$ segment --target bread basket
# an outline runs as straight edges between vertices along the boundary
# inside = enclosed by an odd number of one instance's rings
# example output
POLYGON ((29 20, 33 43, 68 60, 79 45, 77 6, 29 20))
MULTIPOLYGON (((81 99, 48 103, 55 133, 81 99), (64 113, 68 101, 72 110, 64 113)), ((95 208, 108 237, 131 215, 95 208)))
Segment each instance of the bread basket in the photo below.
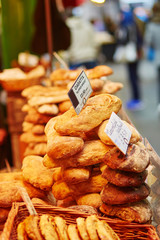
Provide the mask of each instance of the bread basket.
POLYGON ((25 73, 20 69, 18 68, 6 69, 1 73, 0 74, 0 83, 3 89, 7 91, 8 92, 16 92, 21 91, 24 89, 33 85, 40 84, 43 76, 45 76, 45 71, 43 67, 41 66, 39 66, 37 67, 29 72, 30 73, 25 73))
MULTIPOLYGON (((144 240, 159 240, 159 238, 156 232, 156 230, 154 226, 150 224, 143 224, 129 223, 121 220, 108 218, 106 217, 98 217, 99 219, 104 220, 109 224, 118 235, 120 239, 127 240, 135 240, 139 239, 144 240)), ((6 222, 0 239, 3 240, 15 240, 17 239, 17 235, 16 231, 18 224, 26 218, 29 214, 28 210, 25 204, 26 203, 13 203, 11 210, 8 216, 8 218, 6 222)), ((90 214, 79 211, 67 208, 58 207, 50 205, 46 205, 35 203, 37 204, 34 204, 35 209, 38 215, 41 215, 46 213, 52 215, 50 216, 54 216, 58 215, 62 217, 66 220, 67 224, 74 223, 76 223, 76 218, 79 217, 83 217, 85 218, 90 214)))

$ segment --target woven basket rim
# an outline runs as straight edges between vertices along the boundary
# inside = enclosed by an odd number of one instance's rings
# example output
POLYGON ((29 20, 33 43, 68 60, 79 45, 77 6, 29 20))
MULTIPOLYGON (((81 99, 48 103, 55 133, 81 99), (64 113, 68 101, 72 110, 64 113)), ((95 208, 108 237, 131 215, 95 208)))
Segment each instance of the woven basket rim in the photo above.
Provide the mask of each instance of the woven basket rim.
MULTIPOLYGON (((137 229, 143 233, 144 229, 145 231, 145 237, 140 238, 146 240, 148 240, 146 239, 155 240, 159 240, 159 238, 156 232, 156 230, 154 226, 150 224, 143 224, 131 223, 124 221, 115 219, 111 219, 106 217, 102 217, 98 216, 99 220, 105 220, 108 224, 112 224, 110 225, 120 229, 126 231, 130 229, 130 231, 137 231, 137 229), (149 239, 148 237, 149 234, 149 239)), ((12 204, 12 206, 11 211, 10 211, 1 236, 1 240, 7 240, 11 239, 11 235, 14 228, 16 224, 15 222, 18 215, 20 213, 24 215, 23 217, 25 217, 29 215, 25 202, 21 202, 17 203, 17 202, 12 204)), ((46 205, 35 203, 37 204, 34 204, 35 209, 41 213, 37 213, 39 214, 43 214, 43 210, 44 211, 50 215, 50 211, 52 211, 58 215, 65 215, 67 219, 68 215, 70 215, 73 217, 69 219, 80 217, 84 217, 85 218, 92 214, 85 213, 74 209, 64 208, 50 205, 46 205)), ((136 239, 140 239, 138 238, 133 238, 136 239)), ((13 238, 13 240, 17 239, 13 238)), ((125 240, 129 239, 125 238, 125 240)))

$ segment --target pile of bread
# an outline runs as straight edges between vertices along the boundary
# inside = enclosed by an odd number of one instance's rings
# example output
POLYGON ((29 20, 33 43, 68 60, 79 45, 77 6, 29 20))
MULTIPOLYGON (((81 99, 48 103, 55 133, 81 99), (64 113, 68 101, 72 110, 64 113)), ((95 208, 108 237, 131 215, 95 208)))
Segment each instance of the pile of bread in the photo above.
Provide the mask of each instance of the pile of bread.
MULTIPOLYGON (((123 86, 123 84, 118 82, 113 82, 108 79, 108 75, 109 77, 112 73, 113 75, 113 69, 108 66, 104 65, 100 65, 90 69, 83 69, 87 77, 90 81, 91 85, 93 89, 93 92, 97 92, 102 93, 102 92, 109 93, 114 93, 121 89, 123 86)), ((50 74, 49 79, 51 85, 65 87, 70 88, 79 75, 81 73, 82 69, 71 70, 67 69, 63 69, 59 68, 61 69, 56 69, 50 74)))
POLYGON ((19 187, 24 187, 28 193, 31 199, 35 199, 46 204, 52 204, 63 207, 82 207, 87 205, 97 210, 110 217, 117 217, 124 220, 132 222, 143 223, 149 222, 152 216, 150 206, 146 199, 150 192, 149 188, 145 182, 147 175, 146 169, 149 164, 150 156, 145 147, 140 140, 140 136, 136 129, 125 122, 130 129, 132 133, 126 156, 121 152, 104 132, 104 129, 110 117, 112 112, 118 113, 121 107, 122 103, 118 97, 108 94, 101 94, 89 98, 86 104, 78 116, 72 107, 62 115, 51 118, 45 126, 45 131, 47 143, 45 156, 28 155, 23 160, 21 172, 5 173, 0 173, 0 208, 6 212, 10 209, 12 202, 17 202, 22 201, 22 197, 19 191, 19 187))
POLYGON ((22 107, 22 111, 27 113, 22 124, 22 128, 23 132, 21 136, 21 141, 26 143, 26 147, 24 155, 25 156, 33 154, 34 155, 44 156, 46 152, 46 142, 47 140, 44 132, 44 128, 47 122, 53 117, 58 115, 59 113, 59 109, 58 104, 66 100, 68 100, 67 90, 60 87, 45 87, 40 85, 37 85, 30 87, 23 90, 21 94, 27 99, 27 103, 22 107))
MULTIPOLYGON (((53 117, 61 114, 67 111, 71 106, 71 101, 70 101, 67 93, 73 84, 73 82, 78 76, 81 70, 73 70, 57 69, 52 72, 50 76, 50 82, 52 78, 55 83, 60 81, 65 84, 59 84, 61 86, 57 86, 58 84, 52 84, 55 86, 49 86, 49 87, 38 85, 32 86, 25 89, 21 93, 24 98, 26 98, 27 104, 23 105, 22 111, 26 113, 22 127, 23 133, 20 140, 26 144, 26 148, 23 156, 34 155, 44 156, 46 153, 46 137, 44 132, 44 128, 49 119, 53 117), (67 81, 68 84, 66 85, 64 80, 66 76, 70 76, 67 81)), ((108 93, 115 93, 123 87, 122 83, 107 81, 99 78, 110 75, 112 72, 111 68, 107 66, 99 66, 95 69, 88 70, 84 70, 91 72, 88 76, 94 78, 89 80, 93 91, 92 95, 94 95, 105 92, 108 93)))
POLYGON ((17 228, 17 239, 32 239, 47 240, 51 239, 60 240, 78 240, 107 239, 118 240, 120 239, 114 231, 107 223, 103 221, 98 219, 97 215, 92 215, 85 218, 79 217, 77 218, 75 223, 67 224, 66 220, 62 217, 57 215, 58 216, 53 216, 46 214, 42 214, 41 216, 35 215, 31 215, 27 217, 21 222, 19 224, 17 228))
POLYGON ((115 216, 127 221, 133 222, 144 223, 150 221, 152 215, 149 203, 146 199, 151 191, 145 181, 147 174, 147 170, 150 160, 150 156, 146 148, 140 140, 140 136, 134 127, 126 123, 132 133, 126 156, 117 148, 104 131, 112 112, 118 113, 122 104, 120 99, 114 95, 106 94, 101 94, 90 98, 78 116, 72 107, 62 115, 51 119, 46 125, 45 130, 47 141, 47 153, 43 159, 43 164, 48 168, 61 168, 61 175, 59 180, 55 182, 52 188, 52 192, 56 199, 58 206, 67 206, 75 204, 80 205, 89 205, 95 207, 108 216, 115 216))
POLYGON ((0 173, 0 226, 0 230, 2 230, 5 222, 7 218, 13 202, 20 202, 24 200, 21 193, 20 188, 24 188, 33 202, 47 204, 55 205, 56 203, 55 199, 51 191, 52 186, 57 179, 56 176, 56 169, 48 169, 43 165, 41 157, 37 156, 32 157, 28 156, 23 162, 23 167, 21 171, 17 171, 4 173, 4 172, 0 173))

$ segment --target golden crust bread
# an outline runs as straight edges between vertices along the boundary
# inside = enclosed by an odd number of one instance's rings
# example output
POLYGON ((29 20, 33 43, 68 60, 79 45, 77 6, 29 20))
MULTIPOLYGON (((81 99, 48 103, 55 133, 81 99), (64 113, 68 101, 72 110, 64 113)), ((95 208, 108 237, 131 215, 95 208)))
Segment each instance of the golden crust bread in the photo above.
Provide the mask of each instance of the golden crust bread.
POLYGON ((90 177, 87 181, 86 181, 76 184, 70 184, 66 183, 63 179, 55 183, 54 184, 52 188, 52 192, 56 199, 61 200, 62 200, 70 196, 74 196, 73 197, 86 194, 87 193, 97 193, 101 192, 102 188, 107 184, 107 180, 101 177, 101 174, 90 177))
POLYGON ((69 77, 69 71, 68 70, 59 68, 60 69, 55 69, 50 75, 51 82, 52 81, 62 80, 61 81, 68 79, 69 77))
POLYGON ((23 105, 21 109, 23 113, 24 112, 28 112, 30 108, 30 107, 27 103, 23 105))
POLYGON ((58 114, 59 113, 59 109, 57 105, 55 104, 44 104, 42 105, 38 107, 37 106, 37 110, 40 114, 44 114, 53 115, 53 116, 58 114))
POLYGON ((136 188, 132 187, 119 187, 114 185, 110 183, 106 184, 101 192, 101 198, 103 202, 109 205, 126 204, 126 203, 137 202, 146 198, 147 198, 150 193, 150 189, 148 185, 146 184, 145 183, 140 186, 136 188))
POLYGON ((93 215, 98 215, 99 214, 96 208, 93 207, 88 205, 74 205, 67 208, 71 209, 85 213, 89 214, 90 215, 95 214, 93 215))
POLYGON ((70 100, 66 100, 68 101, 65 101, 59 104, 59 111, 62 113, 67 112, 65 111, 69 110, 72 105, 72 104, 70 100))
POLYGON ((35 92, 42 91, 43 91, 44 87, 40 85, 35 85, 24 89, 21 93, 22 96, 25 97, 30 98, 31 96, 35 94, 35 92))
POLYGON ((108 67, 110 66, 102 65, 101 65, 94 67, 94 68, 87 72, 86 73, 88 78, 91 79, 99 78, 103 76, 107 76, 112 74, 113 72, 112 68, 108 67))
POLYGON ((85 194, 86 193, 100 193, 102 189, 107 183, 108 181, 101 176, 101 174, 96 175, 92 176, 87 180, 87 181, 72 185, 70 184, 69 186, 72 190, 76 196, 85 194))
POLYGON ((17 230, 17 240, 28 240, 27 234, 25 230, 25 226, 24 222, 20 222, 18 225, 17 230))
POLYGON ((45 192, 39 189, 34 187, 30 184, 26 182, 19 180, 10 180, 12 181, 8 181, 2 182, 0 184, 0 193, 1 191, 0 198, 0 206, 3 207, 11 207, 12 203, 14 202, 18 202, 22 201, 21 195, 20 194, 18 190, 18 187, 24 187, 28 193, 29 197, 32 198, 34 197, 43 198, 45 197, 45 192))
POLYGON ((96 223, 96 229, 98 233, 99 238, 103 240, 120 240, 120 239, 113 229, 104 221, 100 221, 99 218, 96 223))
POLYGON ((22 173, 25 181, 30 183, 31 184, 35 187, 39 188, 45 191, 49 191, 51 188, 54 182, 53 177, 54 173, 54 169, 50 169, 46 168, 43 164, 43 158, 39 156, 35 156, 31 155, 29 156, 28 156, 23 159, 22 168, 22 173))
POLYGON ((43 240, 43 238, 39 229, 39 216, 35 216, 31 215, 27 217, 24 221, 25 226, 25 230, 27 234, 27 236, 33 240, 43 240))
POLYGON ((102 173, 102 177, 104 177, 109 182, 117 186, 124 187, 129 187, 131 186, 136 187, 141 185, 146 179, 148 172, 149 171, 145 170, 142 172, 141 173, 129 172, 119 170, 115 170, 110 168, 106 166, 106 167, 102 173))
POLYGON ((76 80, 77 76, 78 77, 82 70, 80 69, 75 69, 73 70, 69 70, 68 75, 69 73, 69 79, 72 80, 76 80))
POLYGON ((29 122, 23 121, 22 126, 23 132, 26 132, 31 131, 34 125, 34 124, 29 122))
POLYGON ((59 117, 55 117, 57 118, 52 118, 47 124, 45 128, 45 132, 47 137, 47 155, 52 158, 56 160, 56 159, 60 159, 72 156, 79 152, 83 149, 84 143, 83 139, 78 137, 62 136, 61 136, 56 132, 54 128, 55 124, 59 117))
POLYGON ((119 82, 115 82, 107 80, 107 81, 104 85, 102 91, 104 93, 113 94, 117 92, 118 91, 123 88, 123 84, 119 82))
POLYGON ((43 143, 47 142, 47 139, 45 134, 41 135, 36 135, 31 132, 26 132, 21 134, 20 139, 21 141, 29 144, 30 143, 43 143))
POLYGON ((78 230, 76 225, 74 224, 69 224, 68 229, 67 228, 68 235, 70 240, 76 240, 74 239, 78 240, 81 240, 81 238, 80 238, 78 230))
POLYGON ((45 143, 29 143, 31 144, 27 144, 29 145, 25 148, 24 157, 31 155, 45 156, 44 155, 46 154, 47 150, 47 144, 45 143))
POLYGON ((39 85, 35 85, 24 89, 21 94, 22 96, 27 98, 28 99, 32 98, 34 96, 56 96, 61 94, 59 93, 63 94, 66 94, 67 92, 67 90, 61 87, 57 87, 53 86, 51 87, 47 87, 39 85))
POLYGON ((48 165, 44 163, 46 163, 46 161, 51 161, 48 159, 50 159, 47 154, 43 157, 43 165, 48 168, 51 168, 53 172, 53 181, 56 182, 62 179, 62 172, 61 167, 57 167, 52 165, 52 168, 50 165, 49 167, 45 165, 48 165))
POLYGON ((50 158, 46 153, 43 158, 43 163, 45 167, 49 168, 53 168, 58 167, 58 165, 54 160, 53 162, 52 158, 50 158))
POLYGON ((35 187, 31 184, 24 181, 19 185, 25 188, 30 198, 36 197, 37 198, 42 198, 42 199, 46 197, 46 191, 44 191, 40 189, 35 187))
MULTIPOLYGON (((90 79, 89 81, 91 85, 93 92, 97 91, 101 91, 102 90, 104 85, 104 81, 100 79, 90 79)), ((70 82, 69 82, 67 86, 68 89, 72 89, 71 88, 74 83, 74 81, 70 82)))
POLYGON ((98 209, 102 204, 102 201, 99 193, 89 193, 91 194, 87 194, 79 196, 76 197, 76 201, 78 205, 88 205, 98 209))
MULTIPOLYGON (((100 126, 98 126, 97 131, 97 133, 102 142, 108 145, 114 145, 114 143, 112 141, 105 132, 106 125, 108 124, 109 120, 106 120, 102 122, 100 126)), ((125 121, 123 121, 127 126, 130 129, 131 133, 130 144, 133 143, 135 143, 139 141, 141 137, 140 136, 140 135, 135 128, 130 125, 130 124, 125 121)))
POLYGON ((55 129, 59 134, 64 135, 78 136, 85 137, 85 133, 89 132, 90 131, 99 125, 104 120, 109 119, 110 116, 113 111, 116 113, 120 110, 121 106, 121 100, 117 97, 113 95, 105 94, 102 94, 95 96, 88 99, 83 109, 80 113, 81 114, 77 115, 73 107, 72 107, 66 112, 58 118, 55 125, 55 129))
POLYGON ((55 218, 54 216, 54 220, 56 227, 56 231, 57 229, 58 235, 60 240, 69 240, 67 232, 67 226, 66 222, 62 217, 56 216, 55 218))
POLYGON ((67 183, 62 180, 58 180, 60 181, 55 182, 53 186, 52 187, 52 192, 54 196, 57 200, 62 200, 67 198, 73 195, 73 190, 71 189, 70 188, 67 184, 67 183))
POLYGON ((29 113, 25 116, 24 121, 29 122, 35 124, 46 124, 53 116, 41 114, 39 113, 35 110, 34 114, 33 112, 27 112, 29 113))
POLYGON ((54 96, 34 96, 28 100, 28 104, 33 107, 35 107, 46 104, 54 104, 62 102, 68 100, 69 98, 67 94, 61 95, 61 93, 58 94, 60 95, 54 96))
POLYGON ((86 218, 86 227, 88 234, 90 238, 90 239, 95 240, 99 240, 99 239, 96 228, 97 223, 98 219, 95 215, 92 215, 86 218))
POLYGON ((85 221, 85 219, 81 217, 77 217, 79 218, 76 218, 76 220, 78 231, 80 235, 82 240, 90 240, 89 236, 87 232, 85 221))
POLYGON ((104 161, 109 167, 113 169, 117 169, 125 171, 136 172, 142 172, 146 169, 149 164, 150 160, 149 154, 143 144, 144 143, 138 142, 136 144, 132 144, 128 146, 127 152, 125 156, 117 147, 113 147, 110 151, 107 152, 105 156, 104 161))
POLYGON ((52 159, 53 164, 56 164, 65 168, 72 167, 81 167, 93 165, 98 163, 102 162, 105 157, 106 154, 112 147, 108 145, 108 146, 104 144, 99 140, 95 140, 91 141, 86 141, 82 150, 78 153, 70 157, 64 159, 60 159, 58 160, 52 159))
POLYGON ((54 239, 55 240, 59 240, 58 235, 56 229, 55 222, 54 224, 54 219, 53 217, 48 215, 49 214, 44 214, 40 216, 39 226, 40 228, 41 233, 45 240, 50 240, 54 239))
POLYGON ((20 171, 16 172, 14 172, 0 173, 0 182, 16 180, 23 180, 22 172, 20 171))
POLYGON ((60 159, 64 159, 70 157, 71 157, 76 154, 77 154, 82 151, 84 144, 84 142, 82 138, 77 137, 63 136, 58 135, 53 138, 48 138, 47 145, 47 152, 48 156, 56 160, 60 159))
POLYGON ((123 205, 108 205, 104 203, 99 208, 101 212, 108 216, 115 217, 117 217, 125 221, 131 222, 142 223, 146 223, 150 221, 152 216, 151 206, 147 200, 142 200, 142 201, 134 203, 123 205))
POLYGON ((62 177, 64 180, 66 182, 70 184, 71 183, 76 184, 80 182, 87 181, 89 178, 91 174, 91 168, 89 167, 84 168, 86 167, 82 168, 71 168, 63 169, 62 172, 62 177))

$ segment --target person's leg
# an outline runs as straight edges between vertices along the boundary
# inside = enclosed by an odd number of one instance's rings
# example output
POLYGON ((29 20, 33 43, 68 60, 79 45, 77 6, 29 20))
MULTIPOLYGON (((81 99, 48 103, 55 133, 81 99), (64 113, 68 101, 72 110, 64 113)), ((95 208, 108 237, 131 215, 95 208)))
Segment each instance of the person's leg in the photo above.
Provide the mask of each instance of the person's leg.
POLYGON ((140 93, 139 82, 139 78, 137 72, 138 62, 134 62, 132 63, 128 63, 128 67, 129 81, 131 88, 132 99, 139 100, 140 100, 140 93))
POLYGON ((142 101, 141 102, 140 85, 138 74, 137 71, 138 66, 138 62, 133 62, 135 63, 128 63, 128 71, 129 81, 131 89, 131 100, 127 102, 126 106, 128 110, 142 110, 144 107, 144 105, 142 101))

